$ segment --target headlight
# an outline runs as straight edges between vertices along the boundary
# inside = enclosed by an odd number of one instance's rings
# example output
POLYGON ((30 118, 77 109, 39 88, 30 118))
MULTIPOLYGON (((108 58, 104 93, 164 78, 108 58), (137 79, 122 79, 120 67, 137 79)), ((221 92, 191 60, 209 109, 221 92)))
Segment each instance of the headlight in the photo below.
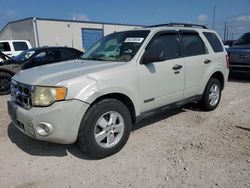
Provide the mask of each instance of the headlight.
POLYGON ((33 95, 32 100, 33 106, 48 106, 52 104, 57 101, 60 101, 65 99, 67 93, 67 89, 64 87, 48 87, 36 86, 33 95))

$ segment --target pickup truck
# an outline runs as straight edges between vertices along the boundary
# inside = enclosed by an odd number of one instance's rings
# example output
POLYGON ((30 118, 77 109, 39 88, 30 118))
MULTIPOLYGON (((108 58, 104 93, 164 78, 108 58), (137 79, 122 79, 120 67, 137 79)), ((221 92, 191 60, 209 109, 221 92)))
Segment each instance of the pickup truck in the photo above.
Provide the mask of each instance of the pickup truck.
POLYGON ((234 43, 232 47, 228 49, 229 59, 229 61, 230 75, 235 76, 250 76, 250 32, 244 34, 234 43))

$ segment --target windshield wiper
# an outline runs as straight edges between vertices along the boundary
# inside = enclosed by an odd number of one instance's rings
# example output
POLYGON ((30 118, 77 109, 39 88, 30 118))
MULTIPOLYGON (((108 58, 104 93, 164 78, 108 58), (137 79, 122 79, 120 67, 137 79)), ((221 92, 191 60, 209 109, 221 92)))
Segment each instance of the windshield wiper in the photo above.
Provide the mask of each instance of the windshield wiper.
POLYGON ((97 57, 94 57, 90 58, 80 58, 83 60, 94 60, 101 61, 105 61, 105 60, 97 57))

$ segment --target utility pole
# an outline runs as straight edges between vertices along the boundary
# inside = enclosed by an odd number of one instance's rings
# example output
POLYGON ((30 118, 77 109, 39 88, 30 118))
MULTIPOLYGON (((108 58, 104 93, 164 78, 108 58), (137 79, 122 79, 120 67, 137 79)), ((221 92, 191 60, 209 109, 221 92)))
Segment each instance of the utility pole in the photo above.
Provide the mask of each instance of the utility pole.
POLYGON ((227 26, 227 22, 225 22, 224 29, 224 41, 226 41, 226 36, 227 26))
POLYGON ((215 30, 215 20, 216 10, 216 6, 214 6, 213 9, 213 18, 212 29, 215 30))
POLYGON ((227 26, 226 33, 226 40, 228 40, 229 28, 227 26))

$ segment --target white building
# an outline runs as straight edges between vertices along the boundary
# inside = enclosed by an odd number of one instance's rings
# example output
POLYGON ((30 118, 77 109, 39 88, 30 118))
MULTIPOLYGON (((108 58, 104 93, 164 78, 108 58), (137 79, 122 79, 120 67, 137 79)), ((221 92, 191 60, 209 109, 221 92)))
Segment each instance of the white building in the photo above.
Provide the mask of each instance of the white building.
POLYGON ((86 21, 62 20, 52 19, 34 18, 28 18, 11 22, 10 22, 4 27, 0 33, 0 40, 27 40, 31 42, 32 47, 47 46, 64 46, 73 47, 80 50, 87 49, 90 47, 98 40, 102 37, 113 32, 142 27, 138 25, 116 24, 110 23, 90 22, 86 21))

